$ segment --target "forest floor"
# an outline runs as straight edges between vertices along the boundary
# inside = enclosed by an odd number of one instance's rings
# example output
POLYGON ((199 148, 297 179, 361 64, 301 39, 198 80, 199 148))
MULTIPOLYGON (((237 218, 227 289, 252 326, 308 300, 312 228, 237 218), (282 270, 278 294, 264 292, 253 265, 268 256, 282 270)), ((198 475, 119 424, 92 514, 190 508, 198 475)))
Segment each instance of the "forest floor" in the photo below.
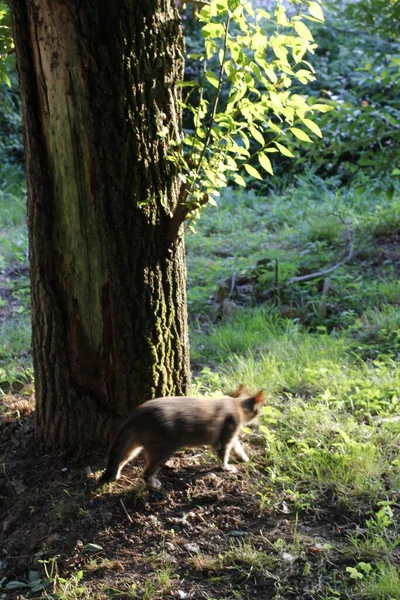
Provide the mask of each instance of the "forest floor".
POLYGON ((367 199, 351 191, 333 193, 328 182, 318 182, 264 198, 228 190, 217 208, 207 211, 188 238, 188 286, 194 393, 216 396, 243 384, 252 390, 265 388, 267 399, 259 423, 242 434, 251 461, 235 474, 222 472, 213 453, 203 449, 178 453, 160 475, 164 488, 159 492, 147 490, 140 485, 141 457, 125 469, 121 480, 98 489, 94 483, 105 465, 105 454, 48 456, 38 454, 34 444, 32 367, 29 345, 29 285, 26 269, 26 233, 15 215, 0 231, 0 434, 0 598, 58 598, 62 600, 121 598, 152 600, 187 599, 202 600, 398 600, 400 596, 400 423, 399 412, 400 366, 400 194, 367 199), (328 275, 292 284, 291 278, 323 271, 349 255, 349 238, 353 249, 350 259, 328 275))
MULTIPOLYGON (((222 472, 212 455, 194 451, 180 452, 161 473, 164 485, 163 491, 149 491, 140 486, 141 465, 126 467, 121 481, 96 490, 94 473, 104 465, 104 456, 60 457, 37 455, 33 439, 32 400, 19 400, 9 396, 3 400, 5 409, 0 424, 0 453, 4 460, 0 480, 0 541, 1 545, 0 574, 7 578, 8 587, 0 597, 21 599, 45 594, 60 598, 102 598, 186 599, 278 598, 307 600, 325 595, 334 568, 354 564, 353 556, 342 549, 346 534, 361 526, 338 507, 331 512, 299 516, 292 513, 284 499, 274 507, 264 511, 260 505, 260 479, 241 466, 236 474, 222 472), (320 584, 310 574, 319 572, 320 584)), ((247 450, 254 455, 260 446, 260 438, 253 433, 253 445, 247 450)), ((264 487, 272 486, 261 470, 264 487)), ((393 560, 400 561, 400 554, 393 554, 393 560)))

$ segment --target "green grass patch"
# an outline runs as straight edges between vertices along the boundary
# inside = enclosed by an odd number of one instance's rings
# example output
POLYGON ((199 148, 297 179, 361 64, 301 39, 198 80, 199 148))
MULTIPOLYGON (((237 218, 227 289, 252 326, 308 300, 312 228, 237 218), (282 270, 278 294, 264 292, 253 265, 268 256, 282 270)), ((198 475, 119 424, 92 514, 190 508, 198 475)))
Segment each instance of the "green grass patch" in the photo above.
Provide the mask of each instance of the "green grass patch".
MULTIPOLYGON (((400 256, 397 252, 399 194, 370 197, 353 190, 336 190, 333 184, 316 178, 265 198, 252 193, 227 190, 217 209, 208 209, 196 226, 197 232, 188 234, 188 293, 195 392, 215 394, 232 390, 239 384, 266 391, 266 401, 257 432, 247 438, 254 441, 246 480, 258 501, 260 514, 291 525, 291 531, 266 540, 261 534, 230 542, 217 554, 202 552, 186 561, 215 585, 242 585, 253 577, 267 580, 275 600, 308 594, 313 600, 373 598, 391 600, 399 596, 399 579, 396 569, 399 533, 398 491, 400 486, 400 421, 398 417, 400 398, 400 290, 398 279, 400 256), (229 316, 213 311, 220 280, 240 281, 244 283, 228 291, 228 298, 235 306, 229 316), (350 235, 354 249, 350 262, 320 278, 288 285, 289 279, 329 268, 347 255, 350 235)), ((14 181, 0 199, 0 271, 3 277, 3 317, 0 321, 0 380, 5 387, 31 376, 29 284, 25 271, 8 275, 10 268, 26 265, 27 247, 23 188, 14 181)), ((152 574, 136 583, 100 591, 111 596, 153 598, 176 593, 182 577, 161 554, 152 574)), ((74 498, 62 495, 53 499, 53 513, 64 523, 78 509, 74 498)), ((57 593, 66 595, 66 590, 87 594, 81 581, 73 578, 57 580, 57 593)))
MULTIPOLYGON (((266 199, 253 196, 242 204, 237 192, 229 192, 216 211, 211 209, 197 225, 197 234, 188 236, 190 305, 192 354, 196 370, 194 386, 198 392, 227 391, 242 383, 253 389, 265 388, 267 397, 249 470, 262 512, 295 517, 299 531, 311 531, 310 519, 321 527, 325 522, 343 524, 349 531, 342 539, 326 533, 318 543, 298 534, 291 542, 283 538, 281 549, 274 543, 275 552, 285 552, 297 581, 278 576, 275 586, 276 598, 290 597, 308 581, 309 596, 319 600, 337 598, 393 600, 398 597, 399 578, 396 570, 399 518, 397 496, 399 487, 400 399, 400 322, 398 273, 400 256, 397 252, 399 193, 371 197, 353 190, 336 190, 316 179, 312 188, 307 181, 279 196, 272 194, 266 199), (244 272, 254 294, 228 296, 238 307, 228 316, 212 311, 220 280, 244 272), (319 279, 286 285, 288 278, 330 268, 347 254, 349 238, 353 246, 352 260, 319 279), (257 294, 275 285, 276 289, 262 300, 257 294), (306 559, 309 545, 320 561, 306 559), (279 269, 279 290, 276 284, 276 263, 279 269)), ((230 551, 223 558, 199 557, 211 572, 223 568, 230 551)), ((275 575, 274 559, 268 563, 275 575)))
POLYGON ((26 226, 26 194, 25 183, 23 173, 20 167, 10 166, 7 167, 3 166, 0 170, 0 272, 8 267, 8 265, 18 263, 27 264, 28 258, 28 246, 26 226))
POLYGON ((15 384, 19 385, 32 378, 32 362, 30 352, 31 335, 29 278, 27 274, 28 260, 28 239, 26 225, 26 192, 23 172, 20 167, 0 165, 0 389, 7 390, 15 384))

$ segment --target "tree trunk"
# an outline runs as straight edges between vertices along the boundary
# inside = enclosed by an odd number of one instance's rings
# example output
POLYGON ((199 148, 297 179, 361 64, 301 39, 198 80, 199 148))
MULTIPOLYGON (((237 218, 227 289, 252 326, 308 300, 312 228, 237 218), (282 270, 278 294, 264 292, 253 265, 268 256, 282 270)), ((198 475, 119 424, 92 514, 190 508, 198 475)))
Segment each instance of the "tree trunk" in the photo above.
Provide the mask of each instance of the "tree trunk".
POLYGON ((185 284, 186 271, 182 232, 173 240, 169 232, 180 189, 178 173, 167 157, 167 138, 179 139, 180 124, 179 89, 175 83, 183 77, 183 42, 179 16, 172 0, 10 0, 23 110, 26 158, 32 306, 32 338, 36 394, 36 437, 45 450, 106 442, 134 406, 150 398, 172 393, 185 394, 189 383, 189 370, 185 284))

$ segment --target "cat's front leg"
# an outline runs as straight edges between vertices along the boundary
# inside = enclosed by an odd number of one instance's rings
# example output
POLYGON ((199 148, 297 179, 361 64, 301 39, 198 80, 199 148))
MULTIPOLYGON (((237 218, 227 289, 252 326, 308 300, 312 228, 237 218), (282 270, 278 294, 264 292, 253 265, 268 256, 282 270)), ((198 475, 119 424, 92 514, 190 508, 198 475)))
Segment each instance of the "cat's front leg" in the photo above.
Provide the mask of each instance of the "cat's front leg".
POLYGON ((223 464, 222 466, 223 470, 234 473, 236 473, 238 468, 233 465, 229 464, 229 459, 231 450, 233 446, 233 441, 232 441, 224 447, 223 446, 219 454, 223 464))
POLYGON ((249 462, 250 459, 244 450, 239 440, 235 439, 233 444, 233 448, 234 452, 238 459, 242 462, 249 462))

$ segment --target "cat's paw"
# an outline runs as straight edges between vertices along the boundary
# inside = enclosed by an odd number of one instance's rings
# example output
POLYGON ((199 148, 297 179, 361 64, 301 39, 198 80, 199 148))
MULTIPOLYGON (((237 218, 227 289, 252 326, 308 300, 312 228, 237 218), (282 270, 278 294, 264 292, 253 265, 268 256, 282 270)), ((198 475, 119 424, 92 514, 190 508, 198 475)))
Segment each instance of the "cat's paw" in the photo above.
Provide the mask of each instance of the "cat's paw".
POLYGON ((224 464, 223 466, 223 470, 232 473, 237 473, 238 471, 237 467, 233 465, 229 464, 224 464))
POLYGON ((147 487, 152 489, 157 490, 161 489, 162 485, 160 481, 156 478, 154 477, 147 479, 146 482, 145 481, 147 487))

